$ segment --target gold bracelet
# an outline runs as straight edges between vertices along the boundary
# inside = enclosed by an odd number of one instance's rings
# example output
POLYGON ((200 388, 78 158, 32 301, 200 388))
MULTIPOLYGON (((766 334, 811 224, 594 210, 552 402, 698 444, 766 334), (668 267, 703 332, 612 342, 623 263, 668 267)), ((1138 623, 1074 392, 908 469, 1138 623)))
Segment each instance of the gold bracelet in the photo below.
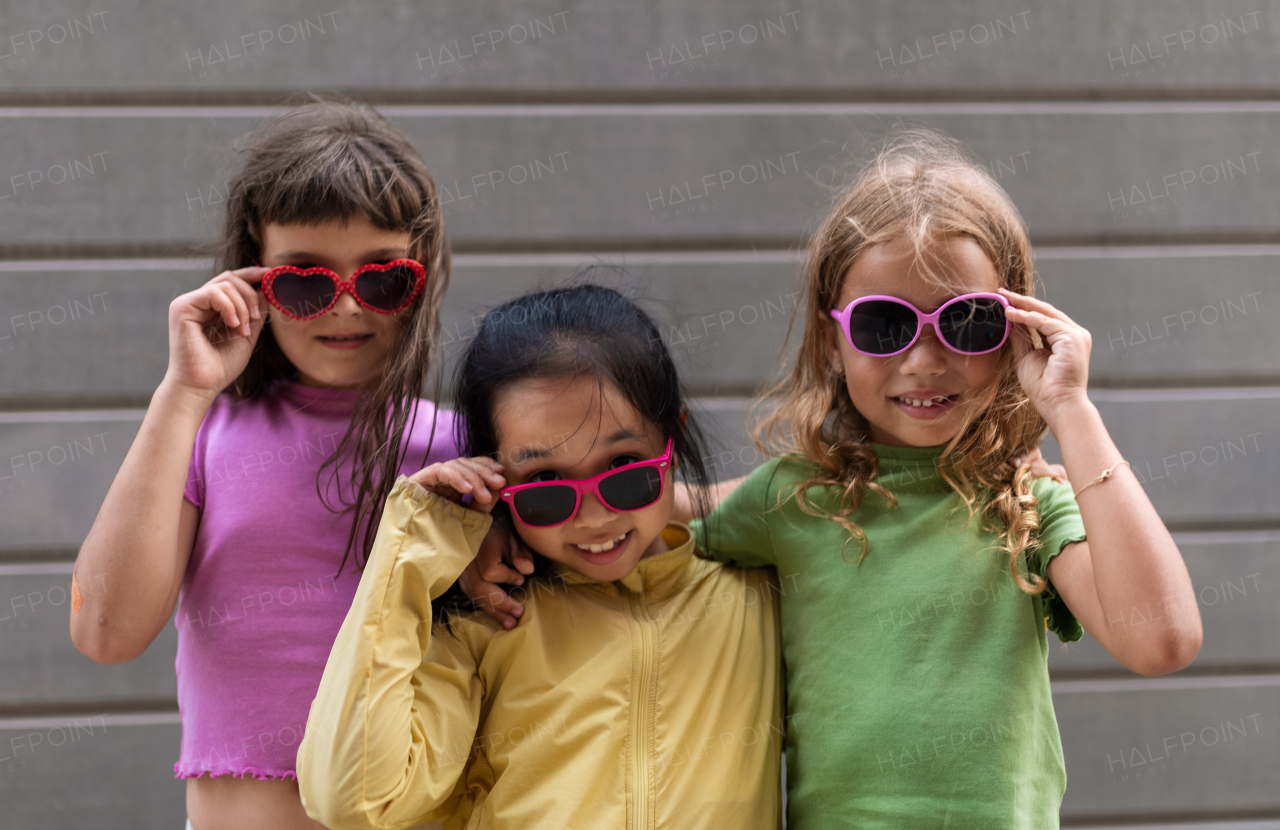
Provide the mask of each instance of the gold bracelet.
POLYGON ((1113 465, 1092 481, 1082 487, 1074 493, 1073 498, 1077 498, 1083 492, 1093 486, 1109 479, 1118 467, 1122 465, 1131 466, 1128 461, 1122 459, 1113 465))

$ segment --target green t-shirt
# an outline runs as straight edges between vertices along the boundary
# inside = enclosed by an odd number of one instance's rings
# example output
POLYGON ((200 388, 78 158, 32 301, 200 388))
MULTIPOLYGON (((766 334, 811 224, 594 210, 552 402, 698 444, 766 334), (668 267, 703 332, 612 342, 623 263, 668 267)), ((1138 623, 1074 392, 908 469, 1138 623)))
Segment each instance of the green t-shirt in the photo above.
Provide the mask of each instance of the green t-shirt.
MULTIPOLYGON (((779 577, 788 702, 787 740, 788 826, 796 830, 840 828, 1049 830, 1056 828, 1066 777, 1047 670, 1046 622, 1064 642, 1080 638, 1080 626, 1051 589, 1036 598, 1021 592, 1008 571, 1008 554, 992 547, 998 536, 968 509, 935 469, 940 449, 873 446, 880 457, 879 483, 899 499, 896 509, 871 492, 851 518, 864 529, 871 548, 861 563, 857 541, 841 549, 849 534, 838 523, 803 513, 791 498, 778 507, 778 495, 794 492, 789 485, 810 479, 812 466, 796 459, 774 459, 755 471, 704 523, 713 557, 745 566, 775 566, 779 577)), ((1039 549, 1030 557, 1032 569, 1043 576, 1049 560, 1067 544, 1086 538, 1071 488, 1043 477, 1032 485, 1040 507, 1039 549)), ((809 493, 815 504, 834 513, 837 495, 815 489, 809 493)))

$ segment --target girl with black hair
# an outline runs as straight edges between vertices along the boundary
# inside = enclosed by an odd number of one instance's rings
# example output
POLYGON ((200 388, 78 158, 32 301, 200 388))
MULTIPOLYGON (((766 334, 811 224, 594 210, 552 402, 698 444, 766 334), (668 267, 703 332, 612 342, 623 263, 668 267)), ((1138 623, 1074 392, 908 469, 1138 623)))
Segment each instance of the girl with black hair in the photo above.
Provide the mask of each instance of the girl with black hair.
POLYGON ((673 362, 651 318, 611 289, 585 285, 525 295, 488 313, 463 358, 454 382, 460 445, 469 457, 431 465, 393 487, 360 586, 328 661, 298 755, 300 786, 307 813, 330 828, 390 828, 437 820, 450 827, 695 827, 776 828, 780 825, 781 667, 776 598, 780 588, 769 571, 740 569, 698 558, 689 528, 672 520, 676 469, 696 499, 705 498, 708 483, 701 437, 684 404, 673 362), (538 568, 525 587, 521 624, 508 631, 486 615, 447 606, 442 596, 475 556, 495 511, 508 514, 521 540, 538 555, 538 568))

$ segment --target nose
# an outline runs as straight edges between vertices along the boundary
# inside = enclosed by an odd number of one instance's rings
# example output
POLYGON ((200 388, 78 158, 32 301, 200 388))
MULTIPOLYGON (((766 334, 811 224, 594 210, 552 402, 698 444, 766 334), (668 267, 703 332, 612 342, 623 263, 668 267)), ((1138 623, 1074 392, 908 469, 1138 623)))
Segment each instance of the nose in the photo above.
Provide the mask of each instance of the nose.
POLYGON ((329 313, 337 314, 341 316, 355 316, 361 314, 364 310, 350 291, 345 291, 338 297, 337 301, 329 313))
POLYGON ((905 375, 928 376, 940 375, 946 372, 948 351, 938 338, 935 328, 931 325, 926 325, 921 333, 919 338, 902 357, 900 372, 905 375))
POLYGON ((612 522, 616 514, 601 503, 594 494, 584 494, 580 508, 575 517, 576 523, 582 527, 592 529, 603 527, 612 522))

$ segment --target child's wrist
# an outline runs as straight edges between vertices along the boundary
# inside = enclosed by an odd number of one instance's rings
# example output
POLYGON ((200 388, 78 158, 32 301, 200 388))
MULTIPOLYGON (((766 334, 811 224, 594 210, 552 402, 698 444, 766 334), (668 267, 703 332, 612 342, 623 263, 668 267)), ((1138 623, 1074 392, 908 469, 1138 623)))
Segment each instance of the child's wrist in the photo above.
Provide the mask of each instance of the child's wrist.
POLYGON ((1100 415, 1096 407, 1086 394, 1082 393, 1080 395, 1061 402, 1052 407, 1047 407, 1041 413, 1052 432, 1061 441, 1064 434, 1072 431, 1073 427, 1088 425, 1095 421, 1100 421, 1100 415))
POLYGON ((197 417, 202 421, 218 395, 218 391, 196 389, 166 376, 152 396, 152 405, 166 406, 197 417))

